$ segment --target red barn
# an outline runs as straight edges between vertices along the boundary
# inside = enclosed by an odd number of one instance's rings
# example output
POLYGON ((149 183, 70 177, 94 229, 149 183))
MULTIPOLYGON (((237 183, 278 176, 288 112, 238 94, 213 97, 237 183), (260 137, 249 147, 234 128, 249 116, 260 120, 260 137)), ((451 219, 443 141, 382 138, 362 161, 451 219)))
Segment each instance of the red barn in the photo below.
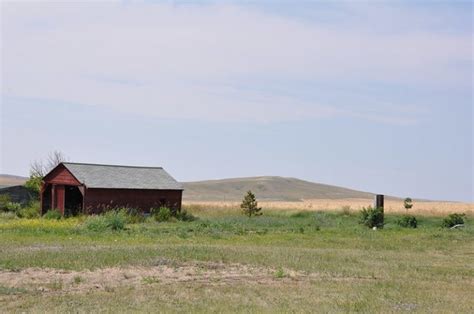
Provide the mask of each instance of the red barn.
POLYGON ((51 209, 57 209, 64 215, 76 215, 80 213, 90 214, 103 212, 104 210, 121 207, 136 208, 146 213, 155 207, 166 206, 179 211, 181 207, 183 187, 161 167, 142 167, 75 163, 63 162, 49 172, 43 179, 40 195, 41 199, 41 209, 42 215, 51 209))

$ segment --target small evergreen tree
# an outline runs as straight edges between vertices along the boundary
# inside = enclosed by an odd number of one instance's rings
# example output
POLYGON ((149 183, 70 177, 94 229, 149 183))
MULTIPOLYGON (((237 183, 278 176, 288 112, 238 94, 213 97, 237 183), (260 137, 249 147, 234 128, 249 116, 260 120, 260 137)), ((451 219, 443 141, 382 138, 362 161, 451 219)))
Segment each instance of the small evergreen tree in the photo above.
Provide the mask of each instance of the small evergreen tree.
POLYGON ((412 200, 411 198, 407 197, 404 201, 404 206, 406 210, 407 211, 413 207, 412 200))
POLYGON ((253 215, 258 216, 262 215, 262 211, 261 213, 262 207, 258 207, 258 203, 254 194, 250 191, 248 191, 243 200, 241 205, 240 205, 243 214, 248 216, 249 218, 253 215))

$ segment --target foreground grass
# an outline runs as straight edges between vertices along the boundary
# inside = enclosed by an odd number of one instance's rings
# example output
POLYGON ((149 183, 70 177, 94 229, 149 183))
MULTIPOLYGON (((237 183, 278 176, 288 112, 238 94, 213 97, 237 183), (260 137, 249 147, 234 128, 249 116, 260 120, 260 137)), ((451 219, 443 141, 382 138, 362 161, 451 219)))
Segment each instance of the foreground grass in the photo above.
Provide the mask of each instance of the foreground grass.
POLYGON ((60 286, 53 294, 0 282, 0 307, 12 311, 139 311, 183 311, 187 312, 260 311, 356 311, 373 312, 407 310, 427 312, 473 312, 474 303, 470 295, 474 289, 474 228, 470 223, 462 230, 440 229, 441 219, 436 217, 422 217, 419 229, 401 229, 394 223, 398 217, 389 215, 384 230, 373 231, 358 225, 356 216, 350 214, 315 212, 292 212, 278 211, 250 219, 231 213, 204 216, 196 222, 182 223, 148 223, 129 225, 126 231, 97 233, 83 229, 81 218, 57 221, 37 220, 0 220, 0 268, 4 271, 18 271, 32 267, 79 271, 118 267, 154 267, 158 265, 175 263, 178 272, 180 263, 196 262, 251 265, 271 270, 285 269, 283 273, 297 271, 308 275, 306 280, 294 280, 277 275, 263 282, 254 281, 216 282, 183 282, 161 283, 157 280, 151 286, 119 286, 104 290, 75 293, 62 292, 60 286))

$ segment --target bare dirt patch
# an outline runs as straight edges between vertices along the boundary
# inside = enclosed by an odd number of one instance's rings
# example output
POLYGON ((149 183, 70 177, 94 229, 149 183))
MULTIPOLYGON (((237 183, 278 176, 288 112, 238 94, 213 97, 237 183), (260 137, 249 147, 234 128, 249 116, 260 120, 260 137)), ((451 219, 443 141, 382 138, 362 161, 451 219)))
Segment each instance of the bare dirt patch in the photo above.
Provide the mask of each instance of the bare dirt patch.
POLYGON ((196 262, 179 264, 160 262, 157 266, 141 267, 119 267, 82 271, 70 271, 54 269, 29 268, 18 271, 0 271, 0 284, 13 289, 20 289, 24 291, 50 294, 77 293, 102 290, 111 291, 118 287, 142 287, 147 285, 185 282, 215 285, 230 285, 238 283, 249 283, 269 285, 274 285, 294 283, 325 279, 341 281, 368 280, 374 280, 375 278, 365 278, 359 277, 355 278, 337 277, 314 273, 310 274, 287 269, 276 269, 237 264, 211 263, 196 262))
POLYGON ((4 286, 45 293, 58 293, 85 292, 93 290, 108 290, 122 286, 135 286, 152 285, 158 283, 193 282, 212 284, 224 284, 240 282, 252 282, 268 284, 276 283, 282 280, 291 281, 309 279, 306 274, 293 271, 285 270, 283 278, 276 278, 274 269, 262 268, 238 264, 206 263, 186 263, 178 265, 166 265, 162 262, 161 265, 146 267, 138 267, 108 268, 89 271, 71 271, 52 269, 30 268, 18 271, 0 271, 0 283, 4 286))

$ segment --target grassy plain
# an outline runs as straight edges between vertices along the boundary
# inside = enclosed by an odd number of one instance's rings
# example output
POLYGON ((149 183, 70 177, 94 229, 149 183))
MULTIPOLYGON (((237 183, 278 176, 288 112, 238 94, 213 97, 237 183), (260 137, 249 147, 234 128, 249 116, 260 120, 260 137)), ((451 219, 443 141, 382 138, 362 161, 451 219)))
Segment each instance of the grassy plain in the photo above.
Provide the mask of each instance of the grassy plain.
POLYGON ((453 230, 440 228, 442 218, 437 216, 420 216, 418 229, 403 229, 395 223, 399 216, 388 213, 385 229, 374 231, 357 224, 357 215, 348 211, 330 211, 264 210, 264 216, 249 219, 240 215, 235 208, 208 210, 198 205, 189 209, 200 218, 196 221, 159 223, 153 221, 128 225, 125 231, 92 232, 84 228, 83 217, 56 221, 40 219, 0 219, 0 310, 6 312, 218 312, 395 312, 403 311, 426 312, 474 312, 474 226, 470 215, 464 228, 453 230))

